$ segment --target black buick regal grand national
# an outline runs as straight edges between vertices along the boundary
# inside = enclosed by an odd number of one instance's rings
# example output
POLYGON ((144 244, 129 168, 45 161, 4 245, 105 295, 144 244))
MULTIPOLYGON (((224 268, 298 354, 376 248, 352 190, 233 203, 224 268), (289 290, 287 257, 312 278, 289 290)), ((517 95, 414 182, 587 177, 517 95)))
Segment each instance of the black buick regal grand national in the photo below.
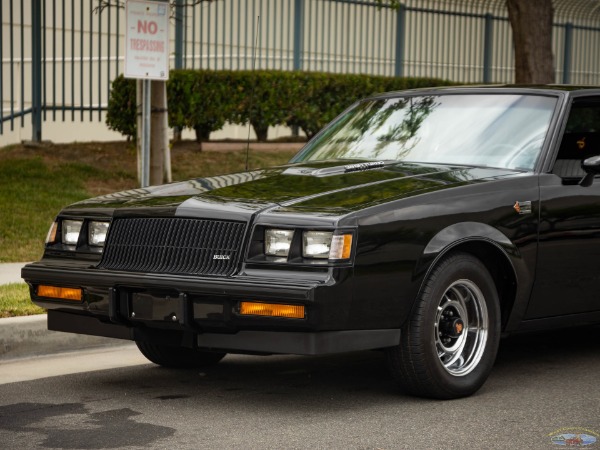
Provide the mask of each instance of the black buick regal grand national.
POLYGON ((383 94, 359 101, 316 136, 285 166, 133 190, 82 201, 61 210, 49 232, 42 260, 25 266, 21 274, 30 286, 33 302, 47 309, 49 329, 134 340, 147 359, 167 367, 204 366, 217 363, 227 353, 287 353, 309 355, 384 348, 393 377, 407 393, 436 398, 454 398, 472 394, 484 383, 493 366, 501 335, 527 330, 600 323, 600 280, 597 261, 600 254, 600 180, 594 178, 600 169, 600 88, 552 86, 544 87, 476 87, 433 89, 383 94))

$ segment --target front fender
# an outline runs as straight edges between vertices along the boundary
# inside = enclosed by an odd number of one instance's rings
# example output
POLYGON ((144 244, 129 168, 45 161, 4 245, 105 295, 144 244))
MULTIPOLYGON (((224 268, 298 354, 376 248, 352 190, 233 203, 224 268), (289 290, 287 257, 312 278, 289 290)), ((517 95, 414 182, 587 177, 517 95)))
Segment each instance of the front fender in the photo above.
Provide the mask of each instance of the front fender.
POLYGON ((519 314, 514 312, 521 309, 512 306, 527 304, 529 297, 533 280, 533 275, 522 258, 518 247, 504 234, 499 230, 487 224, 475 222, 460 222, 447 227, 438 232, 427 244, 415 267, 414 278, 420 280, 420 293, 431 271, 436 265, 439 260, 449 253, 462 247, 466 248, 467 244, 482 244, 494 247, 513 273, 516 285, 515 298, 510 300, 510 306, 506 311, 507 316, 503 320, 507 332, 520 321, 521 317, 514 317, 519 314))
POLYGON ((454 247, 467 241, 485 241, 497 246, 510 260, 509 254, 513 257, 519 257, 519 252, 517 247, 513 244, 509 238, 497 229, 487 224, 475 222, 462 222, 448 226, 437 233, 427 244, 418 262, 417 262, 415 275, 422 274, 428 272, 434 262, 454 247))

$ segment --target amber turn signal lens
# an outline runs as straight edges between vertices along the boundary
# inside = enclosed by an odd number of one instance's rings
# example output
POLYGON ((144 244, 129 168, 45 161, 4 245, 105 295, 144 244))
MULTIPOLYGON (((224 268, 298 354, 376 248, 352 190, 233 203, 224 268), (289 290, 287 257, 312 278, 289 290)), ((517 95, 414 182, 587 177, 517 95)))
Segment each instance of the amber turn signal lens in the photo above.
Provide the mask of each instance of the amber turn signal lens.
POLYGON ((59 287, 43 285, 39 285, 37 289, 37 295, 41 297, 45 297, 59 299, 77 301, 82 301, 82 290, 77 288, 71 288, 59 287))
POLYGON ((46 240, 45 243, 48 244, 52 244, 56 243, 58 224, 57 220, 53 222, 47 234, 46 240))
POLYGON ((302 305, 296 305, 276 304, 253 302, 240 302, 240 315, 250 315, 263 316, 278 317, 302 319, 305 317, 305 307, 302 305))
POLYGON ((352 246, 352 235, 350 234, 346 234, 344 235, 343 236, 343 247, 341 259, 346 259, 350 258, 352 246))

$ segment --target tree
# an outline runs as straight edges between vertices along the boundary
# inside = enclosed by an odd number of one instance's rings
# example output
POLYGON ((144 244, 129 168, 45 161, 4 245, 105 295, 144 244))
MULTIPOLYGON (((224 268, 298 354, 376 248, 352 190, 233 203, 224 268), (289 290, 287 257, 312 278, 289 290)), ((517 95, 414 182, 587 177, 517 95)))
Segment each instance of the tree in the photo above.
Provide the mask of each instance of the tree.
MULTIPOLYGON (((554 12, 551 0, 506 0, 509 18, 513 34, 513 43, 515 51, 515 83, 520 84, 544 84, 555 83, 552 48, 552 25, 554 12)), ((402 5, 401 0, 371 0, 380 5, 387 5, 394 8, 398 8, 402 5)))
POLYGON ((547 84, 554 83, 555 79, 552 49, 552 39, 553 8, 551 0, 507 0, 508 13, 513 33, 513 42, 515 53, 515 81, 519 84, 547 84))

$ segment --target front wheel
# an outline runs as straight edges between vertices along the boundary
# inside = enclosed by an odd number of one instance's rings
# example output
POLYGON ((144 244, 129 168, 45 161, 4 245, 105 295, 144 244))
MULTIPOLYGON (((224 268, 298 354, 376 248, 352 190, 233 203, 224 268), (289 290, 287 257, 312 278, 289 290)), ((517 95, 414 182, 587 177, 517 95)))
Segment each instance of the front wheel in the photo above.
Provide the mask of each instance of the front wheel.
POLYGON ((409 320, 402 329, 400 345, 387 350, 388 365, 393 376, 400 386, 408 393, 429 398, 450 399, 471 395, 482 386, 492 369, 498 349, 500 336, 500 311, 497 289, 491 276, 480 260, 468 254, 458 253, 444 259, 435 267, 426 281, 409 320))
POLYGON ((155 344, 143 341, 136 341, 139 350, 147 359, 154 363, 165 367, 174 368, 196 368, 212 366, 220 361, 227 353, 202 351, 181 347, 174 347, 155 344))

